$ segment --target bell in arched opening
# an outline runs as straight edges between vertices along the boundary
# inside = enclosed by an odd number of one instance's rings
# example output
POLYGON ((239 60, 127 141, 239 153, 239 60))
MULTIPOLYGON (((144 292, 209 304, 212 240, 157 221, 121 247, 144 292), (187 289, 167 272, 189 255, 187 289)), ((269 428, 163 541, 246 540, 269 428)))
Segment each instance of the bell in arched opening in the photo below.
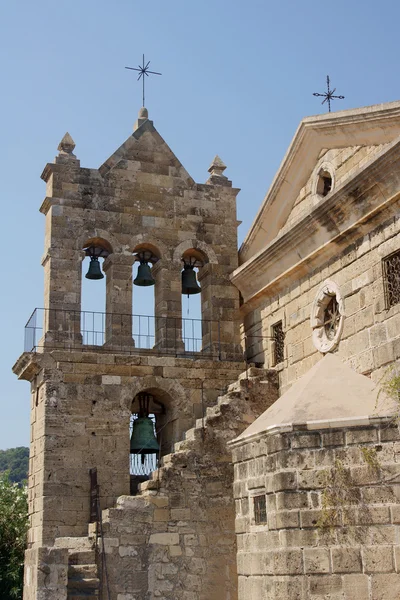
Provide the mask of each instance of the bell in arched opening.
POLYGON ((91 246, 85 250, 86 255, 90 257, 90 262, 88 271, 85 276, 88 280, 99 280, 104 278, 104 274, 102 272, 99 260, 99 257, 107 257, 108 253, 100 247, 95 246, 91 246))
POLYGON ((196 273, 193 268, 196 266, 196 260, 193 256, 189 258, 183 258, 184 268, 182 272, 182 294, 185 295, 185 294, 190 295, 197 294, 201 292, 201 288, 198 283, 196 273))
POLYGON ((138 395, 139 405, 139 410, 137 418, 133 421, 131 438, 130 443, 130 453, 140 455, 143 463, 147 454, 158 454, 160 449, 155 433, 154 421, 149 416, 149 407, 151 395, 144 393, 138 395))
POLYGON ((152 278, 151 267, 149 266, 149 262, 152 262, 153 256, 150 252, 139 252, 138 257, 140 261, 138 268, 137 275, 133 283, 138 286, 143 287, 155 285, 155 281, 153 277, 152 278))

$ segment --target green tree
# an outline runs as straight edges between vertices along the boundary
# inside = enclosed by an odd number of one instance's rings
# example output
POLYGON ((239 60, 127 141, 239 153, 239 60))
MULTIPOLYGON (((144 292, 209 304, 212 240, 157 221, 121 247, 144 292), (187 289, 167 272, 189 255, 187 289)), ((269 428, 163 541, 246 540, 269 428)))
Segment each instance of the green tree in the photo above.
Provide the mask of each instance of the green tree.
POLYGON ((11 482, 21 483, 27 479, 28 473, 29 449, 26 447, 17 447, 5 450, 0 450, 0 472, 9 471, 9 478, 11 482))
POLYGON ((28 525, 27 489, 10 481, 8 472, 0 473, 0 599, 22 600, 24 555, 28 525))

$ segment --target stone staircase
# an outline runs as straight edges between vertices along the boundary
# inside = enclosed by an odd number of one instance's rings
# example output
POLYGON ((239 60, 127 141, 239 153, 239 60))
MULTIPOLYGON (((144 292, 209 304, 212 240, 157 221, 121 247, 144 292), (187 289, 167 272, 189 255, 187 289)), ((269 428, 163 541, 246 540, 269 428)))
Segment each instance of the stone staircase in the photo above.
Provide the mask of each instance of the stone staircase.
POLYGON ((68 549, 68 571, 67 600, 98 600, 100 591, 100 583, 96 561, 96 556, 95 539, 90 537, 68 537, 64 538, 56 538, 55 547, 68 549))
MULTIPOLYGON (((142 496, 154 494, 168 474, 168 470, 175 467, 182 468, 182 464, 190 455, 199 450, 199 444, 204 444, 213 437, 213 433, 217 430, 218 442, 226 453, 225 443, 233 439, 243 431, 243 425, 248 426, 269 406, 264 403, 265 397, 270 395, 271 382, 277 379, 277 374, 273 371, 252 367, 248 371, 240 375, 236 381, 228 386, 227 391, 224 395, 218 397, 217 402, 213 407, 207 407, 205 416, 201 419, 197 419, 194 427, 186 431, 184 440, 175 443, 173 452, 161 458, 160 468, 151 473, 149 480, 138 485, 138 495, 142 496), (260 401, 258 405, 254 401, 254 396, 259 393, 260 401), (252 399, 252 406, 248 403, 251 393, 252 399), (265 394, 262 392, 265 387, 265 394)), ((225 459, 231 461, 230 454, 220 457, 221 461, 225 459)))

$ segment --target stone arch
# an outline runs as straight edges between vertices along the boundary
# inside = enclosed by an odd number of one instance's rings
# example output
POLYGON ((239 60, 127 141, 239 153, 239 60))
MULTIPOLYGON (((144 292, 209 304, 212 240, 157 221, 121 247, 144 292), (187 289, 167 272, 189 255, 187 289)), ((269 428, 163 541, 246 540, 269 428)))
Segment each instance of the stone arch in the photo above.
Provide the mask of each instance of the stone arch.
POLYGON ((180 243, 175 249, 173 255, 173 261, 179 263, 183 255, 186 251, 191 249, 198 250, 207 258, 207 262, 213 264, 218 264, 218 260, 214 250, 209 245, 202 241, 195 239, 188 239, 180 243))
POLYGON ((78 237, 76 241, 76 246, 77 250, 82 250, 88 242, 104 241, 110 247, 106 249, 111 253, 119 254, 124 253, 124 250, 118 239, 112 234, 104 230, 100 229, 88 229, 78 237))
POLYGON ((187 427, 187 418, 189 415, 185 414, 188 409, 187 396, 181 384, 175 380, 171 379, 165 379, 159 376, 149 376, 141 378, 135 378, 131 383, 124 387, 120 401, 125 415, 130 419, 132 404, 137 395, 142 392, 147 392, 152 395, 164 405, 165 411, 160 416, 158 423, 161 428, 162 450, 162 455, 166 454, 172 451, 174 443, 180 440, 187 427))
POLYGON ((165 399, 167 408, 169 407, 168 404, 173 398, 174 403, 178 410, 183 410, 186 404, 186 394, 184 389, 178 381, 173 379, 167 379, 160 376, 152 376, 151 375, 144 377, 138 377, 133 379, 131 383, 125 385, 121 391, 121 408, 129 412, 131 408, 131 404, 134 397, 141 392, 153 390, 159 390, 165 399))
POLYGON ((169 258, 171 254, 170 250, 162 241, 157 238, 149 236, 145 233, 140 233, 130 238, 129 249, 130 252, 133 253, 141 249, 146 249, 150 250, 159 258, 169 258))
POLYGON ((79 290, 79 302, 81 313, 81 332, 84 344, 93 345, 103 345, 106 334, 104 330, 104 314, 107 310, 107 280, 103 262, 103 268, 100 267, 99 259, 105 260, 116 252, 120 251, 120 245, 117 239, 110 233, 102 229, 88 228, 76 238, 77 251, 80 255, 77 275, 80 281, 79 290), (97 263, 98 269, 102 275, 96 278, 101 281, 96 283, 96 293, 94 296, 90 290, 92 283, 87 281, 85 272, 91 261, 88 257, 88 248, 95 249, 93 252, 97 257, 97 263))

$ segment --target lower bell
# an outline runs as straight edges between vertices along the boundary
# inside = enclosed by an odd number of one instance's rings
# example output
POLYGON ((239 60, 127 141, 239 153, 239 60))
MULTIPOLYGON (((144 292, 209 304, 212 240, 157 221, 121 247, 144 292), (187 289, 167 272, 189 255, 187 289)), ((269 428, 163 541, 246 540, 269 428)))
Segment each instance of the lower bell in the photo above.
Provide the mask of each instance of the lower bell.
POLYGON ((143 455, 148 454, 157 454, 159 451, 159 445, 155 436, 154 429, 154 424, 151 418, 147 416, 142 417, 138 417, 133 423, 130 445, 130 453, 143 455))

